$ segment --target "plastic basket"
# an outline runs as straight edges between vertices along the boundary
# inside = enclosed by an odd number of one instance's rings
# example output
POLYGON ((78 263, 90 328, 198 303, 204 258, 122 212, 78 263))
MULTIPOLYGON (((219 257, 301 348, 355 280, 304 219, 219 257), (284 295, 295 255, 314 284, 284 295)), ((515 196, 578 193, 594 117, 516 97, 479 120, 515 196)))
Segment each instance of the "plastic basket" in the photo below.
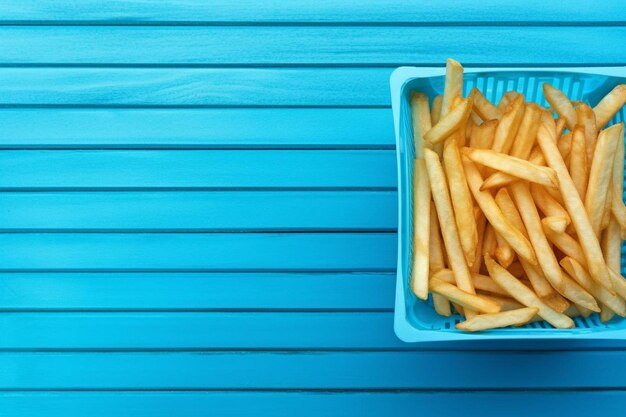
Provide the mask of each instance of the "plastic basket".
MULTIPOLYGON (((400 339, 407 342, 433 342, 465 340, 506 339, 558 339, 579 338, 626 339, 626 320, 617 316, 607 323, 602 323, 597 314, 584 318, 575 318, 576 329, 555 329, 545 322, 533 323, 523 327, 492 330, 485 332, 469 333, 456 330, 454 325, 463 319, 459 316, 444 317, 437 314, 432 305, 432 299, 423 302, 413 294, 408 284, 411 272, 412 242, 412 185, 414 151, 410 105, 410 96, 413 91, 423 92, 433 99, 436 95, 443 94, 445 69, 441 68, 400 67, 391 74, 391 90, 396 140, 399 189, 398 259, 394 329, 400 339)), ((571 99, 582 100, 594 105, 617 84, 626 83, 626 67, 609 67, 605 68, 579 68, 467 69, 464 78, 464 92, 466 96, 472 87, 477 86, 489 100, 497 103, 504 92, 511 90, 523 93, 527 100, 546 105, 542 91, 542 83, 547 82, 564 91, 571 99)), ((626 114, 623 109, 610 123, 623 121, 626 114)), ((622 275, 625 269, 624 257, 622 257, 622 275)))

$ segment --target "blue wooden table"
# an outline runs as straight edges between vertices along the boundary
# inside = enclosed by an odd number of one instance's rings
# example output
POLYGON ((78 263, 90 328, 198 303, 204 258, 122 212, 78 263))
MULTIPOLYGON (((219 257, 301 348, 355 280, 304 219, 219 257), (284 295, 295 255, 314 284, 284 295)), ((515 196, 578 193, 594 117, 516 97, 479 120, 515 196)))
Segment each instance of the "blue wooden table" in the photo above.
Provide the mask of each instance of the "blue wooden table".
POLYGON ((396 254, 396 173, 388 77, 398 65, 440 66, 451 56, 470 66, 511 66, 626 65, 626 9, 620 0, 571 2, 473 0, 440 2, 323 0, 295 2, 156 0, 110 1, 1 0, 0 15, 0 416, 39 416, 323 416, 473 415, 492 416, 590 415, 590 411, 623 413, 626 402, 626 341, 590 344, 406 345, 395 337, 392 326, 396 254))

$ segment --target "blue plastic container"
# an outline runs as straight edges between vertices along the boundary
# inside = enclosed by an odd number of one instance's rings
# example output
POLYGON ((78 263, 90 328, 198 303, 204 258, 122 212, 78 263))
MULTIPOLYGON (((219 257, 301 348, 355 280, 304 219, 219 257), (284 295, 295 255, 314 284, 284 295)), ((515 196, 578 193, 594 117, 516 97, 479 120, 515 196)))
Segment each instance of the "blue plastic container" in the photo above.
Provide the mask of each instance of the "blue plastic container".
MULTIPOLYGON (((459 316, 444 317, 437 314, 432 305, 432 300, 422 301, 413 294, 408 284, 411 272, 412 242, 412 186, 414 150, 410 104, 411 92, 418 91, 426 94, 432 99, 437 95, 443 94, 445 68, 400 67, 391 74, 391 90, 396 140, 399 191, 398 258, 394 328, 398 337, 405 342, 433 342, 440 341, 500 339, 549 339, 587 338, 606 339, 626 338, 626 320, 617 316, 607 323, 602 323, 597 314, 575 320, 577 327, 573 329, 555 329, 543 322, 535 323, 519 328, 508 328, 475 333, 469 333, 456 330, 454 325, 463 319, 459 316)), ((526 100, 546 105, 542 91, 542 83, 547 82, 564 91, 571 99, 582 100, 594 105, 617 84, 626 83, 626 67, 611 67, 607 68, 576 68, 466 69, 464 80, 464 92, 465 96, 476 85, 488 99, 497 103, 505 91, 513 90, 524 94, 526 100)), ((612 123, 624 120, 625 115, 624 109, 617 114, 612 123)), ((625 269, 624 257, 622 257, 622 275, 625 269)))

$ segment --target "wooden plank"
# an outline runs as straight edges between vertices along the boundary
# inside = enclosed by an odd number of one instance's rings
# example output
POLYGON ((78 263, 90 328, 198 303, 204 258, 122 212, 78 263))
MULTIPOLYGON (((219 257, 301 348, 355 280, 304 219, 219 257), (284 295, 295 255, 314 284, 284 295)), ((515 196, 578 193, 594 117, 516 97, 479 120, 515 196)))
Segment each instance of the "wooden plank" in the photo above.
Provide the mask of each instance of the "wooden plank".
POLYGON ((40 417, 42 410, 46 410, 46 414, 67 417, 107 417, 111 416, 122 417, 153 416, 204 417, 208 414, 217 415, 291 417, 297 415, 340 417, 377 417, 392 414, 411 414, 417 411, 423 416, 467 415, 467 409, 483 417, 526 417, 530 415, 543 416, 547 410, 554 409, 570 417, 587 417, 591 407, 604 413, 618 415, 623 411, 626 394, 623 390, 611 391, 577 391, 511 391, 483 392, 477 391, 443 392, 228 392, 220 391, 190 392, 78 392, 0 392, 0 409, 11 410, 11 417, 40 417))
POLYGON ((0 217, 0 232, 13 231, 61 231, 65 230, 100 231, 185 231, 196 232, 219 231, 339 231, 378 230, 395 231, 397 224, 397 194, 392 191, 297 191, 270 192, 262 191, 158 192, 0 192, 0 206, 5 214, 0 217))
MULTIPOLYGON (((511 350, 519 349, 519 340, 464 341, 452 344, 446 343, 407 344, 400 341, 393 332, 393 311, 313 312, 295 312, 176 312, 53 312, 3 313, 0 317, 0 350, 249 350, 291 350, 295 351, 366 350, 464 351, 476 349, 511 350)), ((608 337, 571 340, 537 340, 524 342, 524 350, 589 350, 595 348, 626 349, 626 341, 608 337)), ((357 284, 352 290, 343 290, 340 285, 330 291, 340 292, 346 300, 355 292, 361 292, 357 284)), ((340 309, 347 309, 352 302, 346 302, 340 309)), ((285 296, 282 287, 278 292, 285 296)), ((314 290, 316 281, 311 279, 314 290)), ((308 289, 300 289, 308 294, 308 289)), ((371 284, 364 280, 366 286, 371 284)))
POLYGON ((382 310, 391 311, 394 305, 395 283, 395 272, 381 273, 176 273, 169 272, 129 273, 5 273, 0 273, 0 311, 107 310, 122 311, 151 310, 287 310, 291 311, 304 310, 382 310))
POLYGON ((0 166, 5 167, 0 179, 0 188, 10 189, 21 188, 151 188, 277 188, 351 188, 396 187, 395 151, 389 150, 220 150, 170 151, 148 150, 5 150, 0 153, 0 166))
POLYGON ((626 351, 591 351, 571 352, 537 351, 468 351, 464 353, 439 351, 415 352, 289 352, 79 352, 0 352, 0 389, 25 390, 70 390, 79 388, 85 390, 118 389, 164 390, 183 389, 253 389, 258 390, 295 389, 374 389, 466 390, 485 389, 593 389, 622 388, 626 386, 626 351))
POLYGON ((138 313, 3 313, 0 317, 0 350, 33 349, 93 349, 97 350, 118 349, 162 350, 183 349, 254 349, 273 349, 277 350, 294 349, 403 349, 413 347, 400 341, 393 332, 393 312, 377 313, 319 313, 262 313, 256 312, 218 313, 144 312, 138 313))
POLYGON ((617 26, 563 27, 543 26, 524 27, 507 25, 492 27, 475 26, 431 27, 367 27, 361 26, 339 27, 298 26, 282 27, 263 26, 175 27, 112 27, 108 26, 78 27, 39 26, 35 27, 0 26, 0 64, 103 64, 238 65, 384 65, 393 66, 419 63, 423 65, 442 65, 450 55, 467 65, 540 64, 626 64, 626 51, 619 47, 620 42, 626 35, 626 27, 617 26), (600 44, 611 48, 611 55, 607 54, 600 44))
POLYGON ((231 233, 219 234, 140 233, 126 234, 98 233, 52 233, 48 234, 28 233, 24 234, 0 234, 0 270, 6 271, 21 270, 177 270, 261 271, 285 270, 294 271, 309 270, 330 271, 393 271, 396 265, 396 233, 231 233))
POLYGON ((199 68, 0 68, 0 106, 190 106, 323 106, 327 107, 346 106, 390 106, 389 79, 392 68, 199 68))
POLYGON ((623 22, 626 18, 622 4, 616 0, 603 2, 601 8, 592 0, 577 1, 576 8, 566 4, 533 0, 528 0, 522 4, 513 0, 467 0, 451 6, 436 2, 425 7, 415 7, 415 3, 408 0, 373 0, 355 3, 348 0, 317 1, 301 1, 294 3, 287 0, 260 3, 252 0, 233 2, 225 0, 212 1, 210 8, 200 2, 175 0, 111 0, 104 8, 99 0, 83 0, 78 3, 60 2, 52 0, 4 0, 0 6, 0 14, 4 23, 26 22, 57 22, 61 23, 90 22, 112 24, 154 24, 164 22, 191 23, 254 22, 262 23, 291 22, 350 23, 355 22, 375 23, 394 22, 426 23, 441 22, 445 23, 468 22, 514 22, 518 23, 537 22, 623 22))
POLYGON ((48 148, 67 147, 77 148, 82 147, 104 148, 108 147, 129 148, 293 148, 297 147, 314 148, 338 148, 383 147, 392 148, 394 144, 393 122, 387 109, 260 108, 174 109, 48 109, 0 108, 0 148, 44 147, 48 148))

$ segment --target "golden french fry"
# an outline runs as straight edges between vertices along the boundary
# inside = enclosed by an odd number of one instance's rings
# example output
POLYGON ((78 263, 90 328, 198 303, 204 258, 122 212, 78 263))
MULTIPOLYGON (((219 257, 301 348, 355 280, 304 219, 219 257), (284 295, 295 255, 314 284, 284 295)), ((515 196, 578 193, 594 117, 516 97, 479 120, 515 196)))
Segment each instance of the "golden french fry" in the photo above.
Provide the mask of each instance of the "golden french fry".
POLYGON ((617 86, 603 98, 601 100, 593 109, 595 115, 597 128, 598 130, 603 129, 606 124, 610 121, 626 102, 626 85, 622 84, 617 86))
MULTIPOLYGON (((615 271, 620 271, 621 267, 621 249, 622 243, 620 227, 615 218, 611 215, 609 225, 603 233, 601 244, 602 249, 608 268, 615 271)), ((613 311, 621 315, 618 311, 613 308, 613 306, 609 305, 613 311)))
POLYGON ((515 254, 514 252, 506 240, 503 239, 499 234, 495 233, 496 240, 497 246, 495 252, 495 256, 499 263, 506 268, 515 260, 515 254))
MULTIPOLYGON (((509 294, 500 287, 488 276, 476 273, 472 273, 472 279, 476 290, 486 291, 491 293, 503 295, 507 296, 509 294)), ((434 278, 446 282, 453 284, 455 283, 454 273, 449 269, 443 269, 431 275, 431 279, 434 278)))
POLYGON ((558 233, 554 231, 542 221, 542 225, 547 238, 564 254, 574 259, 582 265, 586 265, 586 259, 583 251, 579 243, 567 233, 558 233))
POLYGON ((559 313, 563 313, 569 308, 571 304, 563 297, 559 293, 553 292, 552 294, 546 297, 540 297, 546 304, 559 313))
POLYGON ((600 316, 601 322, 605 323, 612 319, 613 318, 615 313, 607 306, 606 305, 602 305, 601 307, 601 311, 600 316))
POLYGON ((553 232, 558 234, 565 233, 566 229, 568 225, 567 219, 561 217, 553 216, 544 217, 542 220, 541 219, 544 230, 547 228, 553 232))
POLYGON ((528 159, 531 151, 535 143, 536 134, 538 129, 541 116, 541 109, 535 104, 531 103, 526 105, 525 111, 511 150, 511 155, 523 159, 528 159))
POLYGON ((431 144, 436 144, 442 142, 463 125, 469 116, 472 107, 471 98, 466 98, 457 106, 444 116, 424 135, 424 139, 431 144))
POLYGON ((543 119, 537 135, 537 140, 543 152, 549 166, 554 169, 559 179, 561 194, 574 226, 586 259, 591 277, 613 293, 612 284, 608 277, 609 275, 608 268, 604 260, 598 239, 594 232, 582 201, 568 172, 564 162, 556 146, 554 125, 543 119))
POLYGON ((435 206, 431 200, 430 205, 430 223, 429 246, 429 270, 431 274, 445 268, 445 260, 442 240, 440 232, 440 228, 435 206))
POLYGON ((490 149, 493 143, 498 122, 497 120, 488 120, 484 122, 484 123, 472 130, 472 136, 470 139, 470 147, 477 149, 490 149))
POLYGON ((442 95, 438 95, 433 99, 431 115, 431 126, 437 124, 440 119, 441 115, 443 97, 442 95))
POLYGON ((570 172, 572 179, 581 199, 584 200, 588 181, 588 174, 587 153, 584 128, 579 125, 573 130, 572 141, 572 145, 570 155, 570 172))
POLYGON ((425 159, 428 176, 431 188, 431 192, 435 205, 442 233, 445 248, 447 252, 449 265, 454 272, 456 281, 459 288, 469 293, 474 293, 473 283, 471 277, 470 272, 463 253, 452 207, 447 181, 441 164, 437 154, 429 149, 424 149, 425 159))
POLYGON ((576 109, 578 124, 583 127, 585 141, 586 157, 587 161, 591 161, 593 156, 597 134, 596 120, 594 112, 586 103, 581 103, 576 109))
MULTIPOLYGON (((519 181, 519 178, 506 173, 500 171, 496 171, 484 180, 482 188, 485 189, 490 189, 499 187, 503 187, 515 181, 519 181)), ((545 160, 542 155, 540 151, 535 153, 529 158, 528 162, 533 164, 537 166, 545 167, 545 160)))
POLYGON ((494 229, 490 224, 487 224, 485 231, 485 235, 484 237, 481 256, 485 254, 490 254, 491 256, 495 256, 495 251, 497 247, 497 242, 494 229))
POLYGON ((451 307, 450 303, 447 298, 444 297, 439 294, 433 293, 433 305, 437 313, 441 315, 446 317, 450 317, 452 313, 451 312, 451 307))
POLYGON ((501 98, 497 106, 497 108, 500 112, 501 114, 505 112, 510 103, 514 101, 520 94, 514 91, 507 91, 501 98))
POLYGON ((509 185, 509 190, 524 224, 531 243, 538 260, 539 265, 545 276, 554 288, 562 294, 565 290, 565 283, 557 260, 543 231, 540 218, 527 184, 520 182, 516 182, 509 185))
POLYGON ((428 296, 429 256, 430 214, 430 203, 431 195, 426 166, 424 159, 414 159, 413 193, 413 248, 411 282, 411 286, 414 293, 420 299, 426 300, 428 296))
POLYGON ((521 123, 525 108, 524 103, 524 98, 522 95, 518 95, 507 107, 496 130, 494 141, 492 148, 494 151, 504 153, 509 153, 514 140, 516 136, 521 123))
POLYGON ((480 216, 476 219, 477 226, 478 244, 477 242, 476 255, 474 261, 470 269, 474 273, 478 273, 482 265, 482 256, 483 244, 485 235, 485 231, 487 223, 485 216, 480 211, 480 216))
POLYGON ((600 230, 603 231, 608 227, 611 216, 612 198, 612 182, 613 181, 609 180, 609 189, 605 197, 604 204, 600 226, 600 230))
POLYGON ((573 278, 587 291, 602 303, 608 306, 622 317, 626 315, 626 303, 620 296, 612 294, 592 279, 582 265, 574 259, 566 255, 560 262, 561 265, 569 275, 573 278))
POLYGON ((584 307, 577 304, 574 304, 575 307, 579 312, 582 317, 588 317, 594 312, 584 307))
POLYGON ((577 122, 577 114, 569 98, 560 90, 544 82, 543 87, 544 95, 547 101, 560 117, 564 119, 567 127, 571 130, 573 130, 577 122))
POLYGON ((497 119, 500 119, 501 113, 496 106, 494 106, 475 86, 471 92, 474 102, 474 110, 478 115, 482 119, 485 121, 497 119))
POLYGON ((565 218, 568 224, 572 221, 569 214, 565 208, 547 192, 545 188, 537 185, 531 185, 530 188, 531 194, 536 205, 545 216, 565 218))
POLYGON ((487 298, 491 300, 499 305, 502 311, 509 311, 525 307, 514 299, 507 294, 506 296, 498 296, 491 294, 481 294, 480 295, 487 298))
POLYGON ((536 264, 537 260, 530 243, 519 230, 512 225, 506 218, 497 205, 493 197, 489 191, 481 191, 482 178, 476 166, 471 160, 464 156, 463 161, 465 172, 470 189, 476 201, 481 208, 487 219, 496 231, 507 241, 520 257, 532 264, 536 264))
POLYGON ((572 143, 572 132, 568 132, 560 137, 557 142, 557 146, 562 157, 568 166, 569 169, 569 159, 571 151, 572 143))
POLYGON ((564 125, 566 124, 565 119, 561 118, 559 118, 556 122, 556 137, 561 137, 566 126, 564 125))
MULTIPOLYGON (((471 160, 482 165, 508 174, 527 181, 555 188, 558 188, 558 181, 554 172, 551 168, 538 166, 526 160, 489 150, 477 149, 473 149, 465 147, 462 152, 468 156, 471 160)), ((484 183, 480 190, 485 190, 484 183)))
POLYGON ((456 324, 457 329, 471 332, 511 326, 520 326, 526 324, 538 313, 539 309, 529 307, 492 314, 477 315, 473 318, 460 323, 456 324))
POLYGON ((570 328, 574 327, 574 322, 568 317, 556 311, 543 302, 536 294, 506 270, 495 262, 489 255, 485 255, 485 262, 490 276, 517 301, 528 307, 533 307, 539 309, 537 314, 555 327, 560 328, 570 328))
POLYGON ((429 107, 428 97, 421 93, 413 93, 411 99, 411 105, 414 143, 416 154, 416 158, 422 158, 423 137, 424 133, 431 129, 431 117, 429 107))
POLYGON ((474 215, 472 197, 470 193, 465 175, 460 153, 457 144, 454 140, 446 141, 444 146, 443 159, 445 171, 450 189, 454 194, 454 198, 452 198, 452 204, 454 209, 455 219, 464 255, 469 267, 471 267, 475 259, 478 241, 476 221, 474 215))
POLYGON ((586 211, 593 230, 596 236, 599 237, 606 199, 608 194, 615 153, 618 142, 623 141, 623 123, 619 123, 608 128, 599 133, 593 157, 590 168, 588 184, 584 202, 586 211))
POLYGON ((463 291, 454 285, 435 278, 430 278, 430 290, 447 298, 452 302, 461 305, 466 311, 468 309, 484 313, 495 313, 500 311, 500 308, 498 304, 481 296, 463 291))
POLYGON ((611 268, 608 268, 610 278, 616 293, 621 297, 626 300, 626 279, 619 273, 615 271, 611 268))
POLYGON ((562 272, 563 280, 564 278, 565 288, 562 295, 579 306, 581 306, 595 312, 601 312, 600 308, 592 294, 587 291, 566 273, 562 272))
POLYGON ((446 69, 444 91, 442 103, 441 116, 442 117, 446 116, 452 109, 452 103, 455 97, 462 97, 463 77, 463 68, 461 64, 455 60, 449 58, 446 63, 446 69))
POLYGON ((612 169, 611 192, 611 211, 615 219, 619 224, 622 236, 626 238, 626 206, 624 205, 623 198, 624 156, 624 143, 620 140, 617 145, 612 169))

